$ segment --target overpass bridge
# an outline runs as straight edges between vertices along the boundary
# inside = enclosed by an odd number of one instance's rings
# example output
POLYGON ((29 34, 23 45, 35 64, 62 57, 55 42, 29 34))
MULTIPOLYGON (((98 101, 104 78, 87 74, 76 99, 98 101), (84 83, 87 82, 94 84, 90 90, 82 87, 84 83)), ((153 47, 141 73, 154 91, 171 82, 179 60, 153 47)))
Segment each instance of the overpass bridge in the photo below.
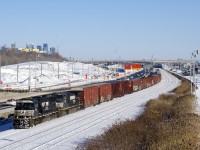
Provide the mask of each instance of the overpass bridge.
POLYGON ((144 59, 140 60, 84 60, 78 61, 84 63, 100 64, 122 64, 133 63, 137 63, 152 64, 150 63, 157 64, 178 64, 189 63, 192 61, 190 60, 147 60, 144 59))

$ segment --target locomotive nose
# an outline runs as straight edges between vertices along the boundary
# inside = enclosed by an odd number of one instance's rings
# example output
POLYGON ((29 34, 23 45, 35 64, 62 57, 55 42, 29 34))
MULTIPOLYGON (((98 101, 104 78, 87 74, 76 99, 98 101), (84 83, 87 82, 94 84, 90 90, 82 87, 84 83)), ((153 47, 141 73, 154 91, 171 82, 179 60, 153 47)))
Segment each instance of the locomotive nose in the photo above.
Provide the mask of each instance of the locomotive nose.
POLYGON ((19 113, 21 114, 25 114, 25 111, 23 110, 19 113))

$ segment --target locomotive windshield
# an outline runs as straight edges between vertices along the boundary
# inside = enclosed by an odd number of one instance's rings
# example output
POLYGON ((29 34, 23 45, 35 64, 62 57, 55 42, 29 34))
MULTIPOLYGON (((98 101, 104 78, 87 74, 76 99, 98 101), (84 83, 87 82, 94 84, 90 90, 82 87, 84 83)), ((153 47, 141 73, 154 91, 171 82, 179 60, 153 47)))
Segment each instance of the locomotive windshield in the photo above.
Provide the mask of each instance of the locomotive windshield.
POLYGON ((65 96, 61 94, 57 95, 56 96, 56 102, 63 102, 63 101, 65 98, 65 96))
POLYGON ((15 110, 34 110, 34 103, 27 103, 17 102, 15 110))
POLYGON ((63 95, 57 95, 57 98, 63 98, 63 95))

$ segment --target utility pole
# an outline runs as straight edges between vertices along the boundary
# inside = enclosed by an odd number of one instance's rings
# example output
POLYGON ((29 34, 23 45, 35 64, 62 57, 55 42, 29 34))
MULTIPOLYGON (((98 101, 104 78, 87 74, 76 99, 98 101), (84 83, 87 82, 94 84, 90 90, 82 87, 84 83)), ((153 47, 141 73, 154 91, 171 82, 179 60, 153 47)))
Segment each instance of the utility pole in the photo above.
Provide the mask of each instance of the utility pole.
POLYGON ((193 93, 192 90, 193 92, 192 79, 192 55, 191 55, 190 68, 190 79, 191 91, 191 95, 193 93))
POLYGON ((42 68, 43 70, 42 66, 43 67, 41 62, 41 76, 42 74, 42 68))
POLYGON ((152 65, 151 63, 152 66, 151 67, 155 66, 154 65, 153 59, 153 55, 152 53, 151 61, 152 65))
POLYGON ((59 61, 58 63, 58 80, 59 78, 59 61))
POLYGON ((88 83, 89 75, 90 69, 89 71, 90 67, 89 69, 89 64, 86 65, 88 65, 87 74, 87 80, 86 80, 88 83))
POLYGON ((72 64, 72 79, 73 77, 74 67, 73 69, 74 61, 72 64))
POLYGON ((68 70, 68 82, 69 80, 69 61, 67 66, 68 66, 67 70, 68 68, 67 72, 68 70))
POLYGON ((29 66, 29 74, 28 87, 30 93, 31 91, 31 76, 30 63, 29 66))
POLYGON ((93 75, 92 68, 92 64, 90 64, 90 68, 91 78, 91 82, 92 84, 93 75))
POLYGON ((0 56, 0 83, 1 81, 1 59, 2 61, 1 57, 1 53, 0 56))
POLYGON ((83 69, 83 62, 81 63, 82 67, 82 78, 84 76, 83 69))
POLYGON ((38 57, 36 53, 36 57, 35 60, 36 58, 35 65, 35 87, 36 89, 37 76, 37 57, 38 57))
POLYGON ((196 84, 195 79, 195 60, 196 54, 193 58, 193 81, 195 94, 195 100, 196 98, 196 85, 195 82, 196 84))
POLYGON ((19 70, 18 72, 19 67, 17 63, 17 81, 18 83, 18 78, 19 70))
POLYGON ((194 90, 195 94, 195 99, 197 99, 196 92, 196 86, 195 73, 195 59, 197 54, 199 54, 199 52, 200 51, 196 50, 192 53, 193 59, 193 80, 194 88, 195 92, 194 90))

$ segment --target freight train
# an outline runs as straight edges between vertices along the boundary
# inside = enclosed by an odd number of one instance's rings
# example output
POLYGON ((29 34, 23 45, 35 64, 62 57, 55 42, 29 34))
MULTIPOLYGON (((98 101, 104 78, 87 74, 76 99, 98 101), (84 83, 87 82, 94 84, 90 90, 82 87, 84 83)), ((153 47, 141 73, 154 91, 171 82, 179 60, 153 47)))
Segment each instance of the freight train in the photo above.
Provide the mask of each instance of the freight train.
POLYGON ((14 115, 14 120, 13 124, 16 129, 22 129, 29 128, 43 122, 68 114, 75 112, 81 109, 99 104, 103 102, 109 101, 114 98, 124 96, 125 94, 129 94, 149 87, 160 82, 162 76, 158 73, 157 75, 151 76, 136 79, 132 80, 131 79, 123 81, 113 81, 105 83, 99 83, 95 85, 88 85, 81 88, 68 91, 58 92, 46 95, 28 98, 22 99, 17 102, 14 115))

